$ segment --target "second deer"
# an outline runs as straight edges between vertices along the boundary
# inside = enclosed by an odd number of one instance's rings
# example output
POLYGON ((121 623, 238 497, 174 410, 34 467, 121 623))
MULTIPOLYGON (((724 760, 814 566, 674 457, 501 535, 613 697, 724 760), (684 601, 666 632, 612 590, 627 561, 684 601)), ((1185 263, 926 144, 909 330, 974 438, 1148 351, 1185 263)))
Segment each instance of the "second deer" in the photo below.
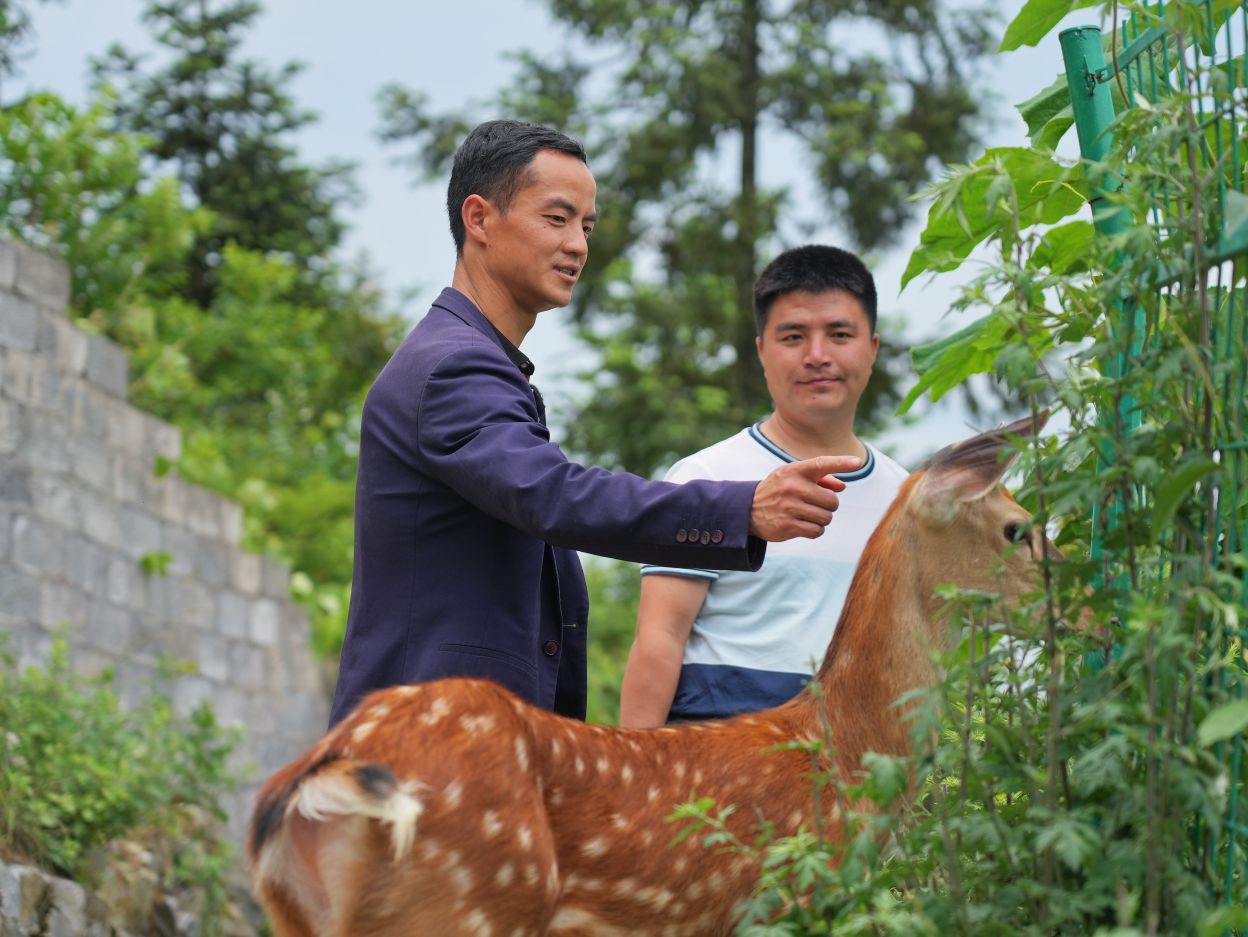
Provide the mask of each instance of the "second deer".
MULTIPOLYGON (((1028 526, 1029 516, 1000 486, 1010 438, 1037 430, 1026 420, 943 449, 910 477, 870 540, 861 558, 830 647, 814 680, 820 686, 777 708, 732 719, 639 731, 587 725, 536 709, 488 681, 455 679, 377 691, 304 755, 269 780, 258 799, 247 847, 254 887, 280 937, 398 937, 404 935, 507 937, 594 935, 730 935, 760 871, 750 858, 703 849, 695 836, 670 847, 675 830, 666 819, 676 805, 703 796, 738 807, 728 824, 746 839, 761 814, 786 835, 811 820, 810 754, 775 748, 780 742, 830 737, 840 778, 857 777, 866 751, 903 754, 910 749, 909 731, 894 703, 906 692, 935 683, 931 649, 943 645, 948 628, 935 589, 944 582, 1014 597, 1035 588, 1038 565, 1047 548, 1042 531, 1028 526)), ((829 804, 823 828, 832 837, 842 828, 835 804, 829 804)))

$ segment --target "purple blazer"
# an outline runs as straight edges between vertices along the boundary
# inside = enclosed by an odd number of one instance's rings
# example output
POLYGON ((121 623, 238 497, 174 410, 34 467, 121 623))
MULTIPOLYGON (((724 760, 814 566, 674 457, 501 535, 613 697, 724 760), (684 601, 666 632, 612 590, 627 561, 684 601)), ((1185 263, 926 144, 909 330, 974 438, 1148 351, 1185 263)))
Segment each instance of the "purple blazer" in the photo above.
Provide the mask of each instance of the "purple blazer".
POLYGON ((505 349, 505 340, 463 294, 447 288, 393 355, 370 390, 363 410, 357 482, 353 589, 330 725, 342 719, 363 695, 381 687, 452 676, 489 677, 541 708, 584 719, 586 704, 586 642, 588 595, 577 551, 660 565, 757 570, 766 545, 747 533, 755 482, 692 482, 677 485, 575 464, 550 440, 528 381, 505 349))

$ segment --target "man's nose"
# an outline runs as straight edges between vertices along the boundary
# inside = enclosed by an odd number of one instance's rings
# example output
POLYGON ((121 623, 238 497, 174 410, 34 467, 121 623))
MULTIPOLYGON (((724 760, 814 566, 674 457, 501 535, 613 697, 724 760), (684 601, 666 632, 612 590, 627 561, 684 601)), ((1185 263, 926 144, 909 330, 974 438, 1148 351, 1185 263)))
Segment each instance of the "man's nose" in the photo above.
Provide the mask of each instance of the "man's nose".
POLYGON ((814 337, 807 343, 806 347, 805 362, 809 365, 819 365, 826 364, 830 359, 830 343, 822 337, 814 337))
POLYGON ((588 236, 582 229, 575 229, 565 241, 564 246, 565 251, 578 257, 587 255, 588 251, 588 236))

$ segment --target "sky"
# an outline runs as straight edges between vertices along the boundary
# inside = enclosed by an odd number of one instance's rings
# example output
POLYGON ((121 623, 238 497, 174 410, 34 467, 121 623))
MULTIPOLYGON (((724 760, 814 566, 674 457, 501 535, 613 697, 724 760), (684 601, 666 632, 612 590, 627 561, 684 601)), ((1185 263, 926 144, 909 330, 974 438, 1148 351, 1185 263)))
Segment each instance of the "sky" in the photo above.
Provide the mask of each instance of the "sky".
MULTIPOLYGON (((380 119, 375 95, 385 83, 396 82, 425 92, 437 112, 486 101, 516 75, 508 54, 521 48, 551 53, 577 41, 551 20, 541 0, 463 0, 438 4, 407 0, 355 0, 349 7, 333 0, 261 0, 263 10, 242 52, 275 68, 293 59, 305 65, 292 87, 296 103, 320 117, 295 140, 303 159, 313 163, 344 159, 355 164, 360 197, 345 215, 351 229, 345 242, 348 256, 365 256, 394 305, 413 323, 451 277, 454 258, 444 218, 445 180, 419 185, 412 171, 393 162, 397 152, 376 139, 380 119)), ((143 0, 56 0, 33 10, 35 36, 14 90, 48 89, 78 103, 87 100, 88 61, 115 42, 139 51, 151 45, 140 19, 143 0)), ((899 295, 901 274, 920 231, 917 226, 901 240, 901 247, 872 259, 883 317, 900 316, 907 320, 906 344, 953 332, 979 313, 949 313, 959 280, 948 275, 926 284, 915 280, 899 295)), ((1026 145, 1024 125, 1012 106, 1048 85, 1062 68, 1055 29, 1040 46, 993 57, 976 91, 993 97, 993 124, 985 136, 991 146, 1026 145)), ((525 342, 551 407, 557 439, 560 408, 581 391, 574 373, 593 365, 568 328, 566 310, 544 312, 525 342)), ((911 466, 934 449, 978 431, 955 401, 924 410, 919 421, 870 440, 911 466)), ((765 172, 785 174, 784 156, 761 140, 765 172)), ((998 33, 1022 6, 1022 0, 1002 0, 998 33)), ((1063 26, 1095 24, 1095 12, 1086 10, 1063 21, 1063 26)), ((482 119, 499 115, 482 106, 472 110, 482 119)))

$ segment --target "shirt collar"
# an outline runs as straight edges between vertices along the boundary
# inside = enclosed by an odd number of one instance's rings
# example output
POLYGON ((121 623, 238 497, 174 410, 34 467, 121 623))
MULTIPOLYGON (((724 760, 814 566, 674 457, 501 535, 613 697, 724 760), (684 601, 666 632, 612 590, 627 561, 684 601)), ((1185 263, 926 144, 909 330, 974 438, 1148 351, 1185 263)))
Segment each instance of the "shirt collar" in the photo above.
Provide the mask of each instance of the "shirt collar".
POLYGON ((496 339, 507 356, 526 378, 530 379, 535 371, 535 366, 531 359, 526 355, 499 330, 476 306, 470 299, 457 290, 449 287, 443 290, 434 304, 454 313, 463 318, 479 319, 478 326, 483 324, 496 339))

